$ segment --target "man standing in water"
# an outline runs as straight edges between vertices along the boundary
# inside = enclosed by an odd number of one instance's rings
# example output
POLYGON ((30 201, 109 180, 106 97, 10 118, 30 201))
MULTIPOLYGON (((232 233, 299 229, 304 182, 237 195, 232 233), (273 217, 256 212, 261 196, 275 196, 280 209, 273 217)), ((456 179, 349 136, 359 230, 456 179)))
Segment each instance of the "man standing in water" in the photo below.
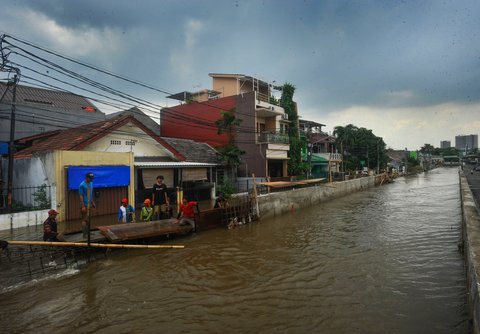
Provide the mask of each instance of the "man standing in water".
POLYGON ((90 222, 91 209, 96 207, 93 196, 93 180, 94 176, 92 172, 88 172, 86 175, 85 180, 80 183, 79 188, 79 193, 81 205, 82 229, 83 237, 85 240, 90 232, 90 227, 89 220, 90 222))
POLYGON ((152 201, 154 208, 154 220, 162 219, 166 218, 167 211, 167 207, 169 204, 167 193, 167 186, 163 182, 164 178, 161 174, 156 178, 157 182, 152 186, 152 201))

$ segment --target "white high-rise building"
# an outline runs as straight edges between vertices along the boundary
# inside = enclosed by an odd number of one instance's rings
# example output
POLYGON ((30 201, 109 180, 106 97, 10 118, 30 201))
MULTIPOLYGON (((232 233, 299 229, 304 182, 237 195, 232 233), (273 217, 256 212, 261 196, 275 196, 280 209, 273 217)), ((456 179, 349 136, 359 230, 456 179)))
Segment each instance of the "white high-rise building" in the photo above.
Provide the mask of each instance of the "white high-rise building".
POLYGON ((478 135, 476 134, 473 134, 469 135, 461 135, 455 136, 455 148, 459 150, 466 150, 477 149, 478 147, 478 135))

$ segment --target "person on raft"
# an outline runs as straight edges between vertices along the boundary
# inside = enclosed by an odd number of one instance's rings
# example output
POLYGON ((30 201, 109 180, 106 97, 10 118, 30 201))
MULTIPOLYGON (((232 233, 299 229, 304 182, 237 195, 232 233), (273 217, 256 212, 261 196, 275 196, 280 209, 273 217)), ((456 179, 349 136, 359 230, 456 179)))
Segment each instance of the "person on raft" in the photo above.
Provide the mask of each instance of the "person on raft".
POLYGON ((177 217, 177 221, 174 223, 178 223, 180 225, 191 225, 195 230, 195 214, 194 209, 196 206, 198 211, 198 202, 194 201, 190 201, 190 203, 185 196, 182 200, 177 217), (182 217, 181 221, 180 217, 182 217))
POLYGON ((56 218, 58 214, 57 210, 52 209, 48 211, 48 218, 44 221, 43 226, 43 241, 50 241, 52 242, 65 241, 65 240, 62 233, 58 233, 58 226, 56 218))
POLYGON ((121 202, 121 205, 119 209, 118 216, 118 222, 121 223, 130 223, 135 221, 134 210, 133 206, 128 204, 128 202, 127 198, 123 198, 121 202))

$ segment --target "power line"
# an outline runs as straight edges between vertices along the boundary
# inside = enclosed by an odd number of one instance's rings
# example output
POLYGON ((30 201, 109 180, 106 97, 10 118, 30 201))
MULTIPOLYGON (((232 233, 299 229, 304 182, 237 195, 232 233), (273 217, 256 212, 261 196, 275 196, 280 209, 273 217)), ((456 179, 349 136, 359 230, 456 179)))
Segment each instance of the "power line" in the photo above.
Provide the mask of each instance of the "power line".
POLYGON ((7 37, 29 46, 33 47, 58 57, 72 62, 80 65, 97 71, 119 79, 141 86, 148 89, 156 91, 162 93, 171 95, 172 93, 162 89, 151 86, 153 85, 146 84, 140 81, 132 79, 126 77, 98 67, 75 59, 71 57, 52 51, 44 47, 39 46, 31 42, 26 41, 14 36, 9 34, 9 35, 6 34, 1 37, 6 38, 7 37))
MULTIPOLYGON (((196 117, 191 115, 188 117, 178 114, 170 108, 161 106, 119 91, 87 78, 34 54, 9 42, 5 42, 12 47, 16 49, 27 53, 30 57, 23 55, 18 52, 12 52, 15 54, 23 57, 40 65, 53 70, 61 74, 84 83, 89 84, 100 90, 119 97, 122 99, 113 98, 104 94, 93 91, 40 72, 33 69, 27 66, 16 63, 12 63, 32 72, 62 83, 93 94, 101 96, 110 100, 107 101, 77 94, 47 83, 38 79, 28 76, 25 78, 39 82, 46 86, 54 87, 59 90, 67 92, 120 109, 122 105, 128 105, 134 107, 138 106, 130 102, 140 103, 145 107, 148 112, 156 116, 162 114, 183 125, 192 126, 193 122, 198 127, 215 131, 218 129, 212 122, 204 118, 196 117), (156 110, 150 110, 152 106, 162 108, 161 112, 156 110), (31 57, 38 59, 47 63, 48 65, 43 64, 31 57), (112 100, 118 103, 111 102, 112 100)), ((20 39, 5 35, 11 38, 38 49, 52 54, 76 63, 81 63, 70 58, 37 46, 32 43, 21 41, 20 39)), ((256 133, 255 129, 252 129, 247 127, 237 126, 236 131, 237 135, 242 133, 249 134, 256 133)), ((217 106, 207 103, 201 104, 223 111, 228 111, 217 106)), ((140 82, 130 80, 125 80, 137 84, 140 82)), ((99 70, 104 74, 109 71, 99 70)), ((235 113, 241 116, 243 114, 238 112, 235 113)), ((245 116, 252 117, 252 115, 244 114, 245 116)), ((244 143, 251 143, 256 141, 250 141, 244 143)), ((206 140, 211 140, 211 138, 206 138, 206 140)), ((118 78, 118 75, 112 75, 118 78)), ((92 68, 90 65, 86 67, 92 68)))

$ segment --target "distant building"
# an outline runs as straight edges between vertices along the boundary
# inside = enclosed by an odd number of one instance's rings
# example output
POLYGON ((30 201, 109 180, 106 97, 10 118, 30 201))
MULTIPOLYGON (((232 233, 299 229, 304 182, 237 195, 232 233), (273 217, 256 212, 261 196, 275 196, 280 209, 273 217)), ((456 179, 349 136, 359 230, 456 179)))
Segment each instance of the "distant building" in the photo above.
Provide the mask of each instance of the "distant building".
POLYGON ((455 148, 461 150, 466 150, 477 149, 478 147, 478 135, 470 134, 472 135, 461 135, 455 136, 455 148))
POLYGON ((307 120, 301 119, 299 121, 299 127, 300 137, 303 143, 302 148, 302 160, 311 163, 312 166, 311 173, 312 178, 330 178, 335 177, 340 170, 340 164, 342 161, 342 157, 341 153, 336 153, 337 150, 335 146, 335 137, 332 136, 322 131, 323 124, 307 120))
MULTIPOLYGON (((21 85, 17 85, 16 90, 15 126, 14 139, 36 135, 54 130, 62 130, 69 128, 102 120, 105 120, 105 114, 84 97, 71 93, 25 86, 21 85)), ((0 100, 0 141, 10 141, 10 123, 13 95, 13 87, 0 82, 0 100)))
POLYGON ((440 144, 440 148, 444 149, 446 148, 450 148, 451 146, 451 141, 450 141, 444 140, 446 141, 441 141, 440 144))

